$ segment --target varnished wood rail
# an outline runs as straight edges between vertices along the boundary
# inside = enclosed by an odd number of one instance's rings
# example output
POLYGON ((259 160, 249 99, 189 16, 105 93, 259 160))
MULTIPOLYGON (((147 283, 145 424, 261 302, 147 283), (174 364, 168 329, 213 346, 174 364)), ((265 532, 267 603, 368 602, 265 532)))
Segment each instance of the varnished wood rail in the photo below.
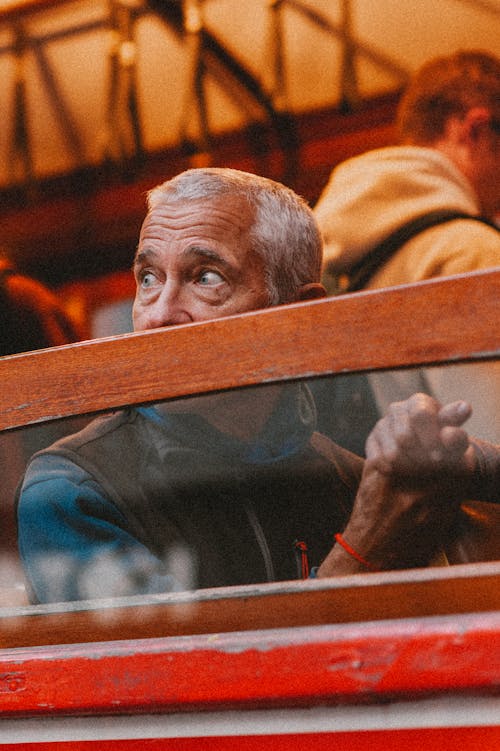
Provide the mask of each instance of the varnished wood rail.
POLYGON ((348 576, 325 580, 294 581, 186 592, 0 609, 0 649, 19 647, 166 637, 279 628, 376 621, 500 611, 500 562, 348 576))
POLYGON ((496 270, 294 305, 278 307, 227 318, 86 342, 0 359, 0 431, 45 420, 202 393, 275 381, 348 372, 495 358, 500 356, 498 325, 500 318, 500 273, 496 270))

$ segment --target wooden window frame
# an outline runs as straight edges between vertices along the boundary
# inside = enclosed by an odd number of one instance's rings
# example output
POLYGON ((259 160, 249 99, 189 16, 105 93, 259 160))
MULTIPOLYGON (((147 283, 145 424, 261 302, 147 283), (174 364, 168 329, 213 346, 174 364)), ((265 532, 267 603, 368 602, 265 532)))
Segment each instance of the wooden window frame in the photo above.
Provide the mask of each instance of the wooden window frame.
MULTIPOLYGON (((137 715, 153 712, 172 717, 175 713, 224 711, 311 708, 419 701, 433 696, 444 702, 454 699, 474 698, 488 708, 500 691, 500 562, 472 565, 228 588, 197 592, 0 610, 0 730, 9 727, 5 721, 42 717, 137 715)), ((341 373, 499 359, 500 343, 495 323, 500 319, 500 271, 489 271, 325 300, 279 307, 213 321, 74 344, 0 359, 0 431, 50 420, 238 387, 341 373)), ((487 751, 499 746, 500 726, 491 720, 475 733, 487 751)), ((323 748, 319 731, 301 731, 302 748, 323 748)), ((265 721, 257 742, 240 748, 266 748, 265 721)), ((353 734, 345 742, 335 730, 337 748, 353 748, 353 734)), ((412 748, 410 735, 403 733, 401 743, 387 748, 412 748)), ((158 748, 197 748, 197 744, 178 745, 164 741, 158 748)), ((466 737, 466 727, 457 739, 466 737)))

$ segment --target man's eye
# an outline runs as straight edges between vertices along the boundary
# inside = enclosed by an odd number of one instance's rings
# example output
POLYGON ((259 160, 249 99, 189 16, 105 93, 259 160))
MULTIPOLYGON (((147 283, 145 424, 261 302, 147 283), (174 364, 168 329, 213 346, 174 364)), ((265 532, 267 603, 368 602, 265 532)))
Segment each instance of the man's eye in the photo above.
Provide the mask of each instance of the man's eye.
POLYGON ((156 282, 156 277, 151 271, 145 271, 141 273, 139 278, 141 287, 146 289, 152 287, 156 282))
POLYGON ((214 286, 219 284, 224 281, 223 277, 218 272, 211 270, 205 270, 199 275, 198 280, 199 283, 204 286, 214 286))

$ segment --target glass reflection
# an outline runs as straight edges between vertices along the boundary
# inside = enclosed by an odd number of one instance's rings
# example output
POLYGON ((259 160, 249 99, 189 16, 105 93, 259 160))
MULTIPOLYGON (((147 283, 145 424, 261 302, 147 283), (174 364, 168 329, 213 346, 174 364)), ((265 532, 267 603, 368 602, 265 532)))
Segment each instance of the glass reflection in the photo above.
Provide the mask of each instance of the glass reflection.
MULTIPOLYGON (((170 592, 300 578, 321 564, 331 551, 334 537, 349 521, 361 478, 365 440, 380 416, 383 396, 388 402, 405 397, 404 389, 428 388, 430 383, 458 383, 478 365, 462 365, 425 371, 407 370, 373 375, 344 375, 303 382, 269 385, 120 410, 102 416, 71 419, 0 434, 0 453, 5 479, 1 491, 2 547, 0 574, 0 605, 59 602, 170 592), (15 488, 22 487, 19 508, 19 549, 16 540, 15 488)), ((393 564, 397 568, 434 564, 437 558, 416 553, 409 543, 408 558, 393 564)), ((491 416, 482 426, 486 438, 495 416, 495 401, 486 406, 486 391, 480 391, 480 413, 491 416)), ((488 557, 498 558, 498 514, 488 521, 493 525, 488 557)))

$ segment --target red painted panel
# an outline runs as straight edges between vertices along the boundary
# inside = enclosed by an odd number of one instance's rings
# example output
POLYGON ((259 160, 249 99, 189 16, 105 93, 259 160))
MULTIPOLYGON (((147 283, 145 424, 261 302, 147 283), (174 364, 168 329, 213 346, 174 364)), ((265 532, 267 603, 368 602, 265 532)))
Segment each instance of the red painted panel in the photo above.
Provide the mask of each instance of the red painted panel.
POLYGON ((390 751, 420 751, 424 748, 443 751, 497 751, 500 747, 500 727, 482 727, 478 728, 441 728, 383 731, 373 731, 307 734, 242 736, 102 741, 87 741, 17 744, 0 745, 1 751, 18 751, 22 749, 42 751, 113 751, 236 751, 293 751, 390 751))
POLYGON ((239 707, 310 706, 326 703, 379 701, 394 697, 415 698, 429 694, 479 691, 497 694, 500 688, 500 612, 470 615, 400 621, 313 627, 189 637, 181 637, 14 650, 0 652, 0 711, 4 715, 52 714, 152 712, 239 707))

